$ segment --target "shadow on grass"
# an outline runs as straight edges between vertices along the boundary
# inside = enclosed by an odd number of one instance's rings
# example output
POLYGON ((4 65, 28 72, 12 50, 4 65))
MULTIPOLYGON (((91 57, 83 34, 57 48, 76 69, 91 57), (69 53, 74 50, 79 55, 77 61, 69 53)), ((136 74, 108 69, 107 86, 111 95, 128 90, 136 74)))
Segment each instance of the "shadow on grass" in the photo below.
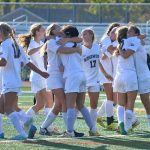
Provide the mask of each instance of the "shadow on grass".
POLYGON ((59 143, 57 138, 56 141, 58 142, 43 140, 27 141, 22 142, 25 144, 35 144, 36 147, 38 147, 38 145, 42 146, 46 146, 48 150, 49 149, 63 149, 74 150, 78 150, 82 149, 83 150, 90 150, 94 148, 94 149, 102 150, 106 150, 107 145, 106 147, 106 145, 102 145, 100 146, 101 143, 97 143, 96 145, 99 146, 95 148, 94 146, 93 148, 94 145, 90 145, 90 140, 89 142, 80 142, 78 141, 74 142, 72 138, 72 142, 70 142, 66 140, 60 140, 60 141, 59 143), (87 143, 87 145, 85 144, 87 143), (82 146, 83 145, 85 146, 82 146))
POLYGON ((86 139, 88 138, 84 138, 81 140, 88 140, 96 142, 101 142, 99 143, 106 144, 116 146, 120 146, 129 148, 140 149, 149 149, 150 147, 150 143, 149 141, 145 141, 139 140, 126 139, 122 137, 122 139, 117 137, 98 137, 96 138, 90 138, 86 139))

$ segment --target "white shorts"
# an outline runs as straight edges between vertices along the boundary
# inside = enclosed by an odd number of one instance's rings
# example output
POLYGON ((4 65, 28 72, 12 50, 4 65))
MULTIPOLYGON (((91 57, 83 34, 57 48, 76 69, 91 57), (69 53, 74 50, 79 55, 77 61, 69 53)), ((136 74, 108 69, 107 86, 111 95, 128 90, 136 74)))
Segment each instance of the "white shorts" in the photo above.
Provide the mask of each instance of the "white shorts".
POLYGON ((86 78, 84 74, 85 73, 80 73, 70 76, 68 76, 65 80, 65 91, 64 89, 65 93, 69 93, 78 92, 76 93, 86 92, 86 78))
POLYGON ((146 78, 148 79, 138 80, 138 88, 139 94, 141 94, 150 93, 150 78, 146 78))
POLYGON ((21 88, 4 88, 6 89, 2 89, 2 94, 7 94, 5 93, 13 92, 17 93, 18 96, 21 95, 21 88))
POLYGON ((128 72, 120 73, 116 73, 115 80, 114 78, 113 90, 114 92, 125 93, 129 92, 130 91, 134 91, 138 90, 138 84, 136 72, 132 71, 126 71, 128 72))
POLYGON ((35 79, 35 81, 31 81, 31 90, 33 93, 37 93, 37 92, 41 91, 41 90, 46 88, 46 79, 42 78, 38 78, 40 79, 36 81, 35 79))
MULTIPOLYGON (((113 77, 112 66, 112 64, 111 59, 104 59, 106 60, 101 60, 102 65, 104 69, 107 73, 113 77)), ((107 83, 111 83, 113 82, 109 80, 102 74, 104 73, 100 72, 100 83, 102 84, 107 83)))
POLYGON ((51 74, 47 80, 46 85, 47 83, 47 90, 51 90, 55 89, 64 88, 64 81, 62 77, 62 75, 53 75, 55 76, 52 75, 51 77, 51 74))
POLYGON ((100 92, 100 85, 95 85, 97 86, 87 86, 87 92, 100 92))

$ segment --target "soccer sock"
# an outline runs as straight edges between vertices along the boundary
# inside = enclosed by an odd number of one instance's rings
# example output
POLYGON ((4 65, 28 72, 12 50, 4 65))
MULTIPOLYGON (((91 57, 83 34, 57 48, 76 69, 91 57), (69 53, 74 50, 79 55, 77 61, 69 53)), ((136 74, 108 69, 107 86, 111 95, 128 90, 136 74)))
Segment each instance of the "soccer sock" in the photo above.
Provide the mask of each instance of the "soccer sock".
POLYGON ((100 116, 101 117, 105 115, 105 107, 106 101, 104 101, 99 109, 97 113, 99 117, 100 116))
POLYGON ((107 100, 105 106, 106 116, 108 117, 112 117, 113 115, 113 106, 114 102, 110 100, 107 100))
POLYGON ((83 107, 80 111, 82 114, 84 119, 90 130, 94 131, 95 133, 96 129, 93 125, 90 115, 90 114, 87 108, 85 107, 83 107))
POLYGON ((21 111, 17 112, 18 115, 20 120, 24 123, 26 122, 30 119, 28 115, 22 110, 19 110, 21 111))
POLYGON ((111 125, 109 124, 113 123, 113 119, 114 121, 113 116, 113 106, 114 102, 110 100, 107 100, 105 105, 105 109, 107 118, 107 125, 111 125))
POLYGON ((132 120, 132 124, 136 122, 137 119, 134 112, 133 113, 132 120))
POLYGON ((9 117, 9 118, 16 129, 19 134, 25 137, 27 137, 27 135, 22 126, 19 119, 17 112, 13 112, 7 116, 9 117))
POLYGON ((49 108, 48 107, 44 108, 44 115, 47 116, 48 114, 52 109, 53 108, 49 108))
POLYGON ((42 128, 48 128, 53 122, 57 116, 51 111, 47 116, 41 127, 42 128))
POLYGON ((128 109, 126 109, 125 118, 125 128, 127 132, 132 126, 132 121, 133 111, 128 109))
POLYGON ((0 134, 3 133, 3 123, 2 118, 2 114, 0 114, 0 134))
POLYGON ((123 106, 119 105, 117 107, 117 114, 118 124, 121 124, 119 123, 124 122, 124 120, 125 108, 123 106))
POLYGON ((64 121, 65 127, 66 129, 67 127, 67 112, 62 112, 62 116, 64 121))
POLYGON ((32 108, 32 107, 28 109, 26 113, 28 116, 32 118, 35 114, 35 112, 32 108))
POLYGON ((148 124, 150 127, 150 113, 148 116, 147 114, 148 124))
POLYGON ((96 124, 97 116, 97 109, 91 109, 90 112, 90 116, 93 123, 94 128, 97 129, 97 124, 96 126, 97 122, 96 124))
POLYGON ((76 118, 76 112, 75 108, 68 108, 67 111, 67 130, 70 134, 71 133, 74 131, 74 125, 76 118))

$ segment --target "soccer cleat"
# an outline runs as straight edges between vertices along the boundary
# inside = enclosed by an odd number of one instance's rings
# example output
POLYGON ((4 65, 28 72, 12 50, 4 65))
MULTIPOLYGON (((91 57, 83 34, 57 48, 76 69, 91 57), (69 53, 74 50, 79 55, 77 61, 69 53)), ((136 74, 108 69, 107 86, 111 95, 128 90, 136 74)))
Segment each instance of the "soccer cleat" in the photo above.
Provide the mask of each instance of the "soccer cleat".
POLYGON ((73 133, 68 133, 67 131, 65 132, 59 137, 64 138, 71 138, 75 137, 74 131, 73 133))
POLYGON ((58 129, 58 128, 53 127, 49 126, 47 129, 48 132, 52 134, 50 135, 60 135, 60 133, 58 129))
POLYGON ((52 134, 45 128, 41 128, 40 126, 40 129, 39 134, 44 135, 51 136, 52 134))
POLYGON ((132 124, 132 128, 136 128, 140 123, 138 119, 136 119, 132 124))
POLYGON ((26 140, 27 138, 27 137, 20 135, 18 135, 10 139, 13 140, 26 140))
POLYGON ((4 139, 4 133, 1 133, 0 135, 0 139, 4 139))
POLYGON ((127 132, 125 131, 124 124, 122 121, 119 125, 120 134, 123 135, 127 135, 127 132))
POLYGON ((83 137, 84 135, 84 133, 76 132, 74 129, 74 136, 77 137, 83 137))
POLYGON ((29 120, 24 123, 24 128, 27 133, 28 133, 32 125, 33 121, 33 119, 31 117, 29 120))
POLYGON ((98 117, 97 119, 97 123, 101 126, 105 128, 106 128, 106 127, 103 121, 102 117, 98 117))
POLYGON ((117 127, 115 123, 111 123, 109 126, 108 124, 106 128, 109 130, 116 131, 117 129, 117 127))
POLYGON ((100 136, 100 133, 96 132, 98 131, 94 132, 90 130, 89 132, 89 136, 100 136))
POLYGON ((29 139, 33 139, 37 130, 37 128, 33 125, 32 124, 28 133, 28 137, 29 139))

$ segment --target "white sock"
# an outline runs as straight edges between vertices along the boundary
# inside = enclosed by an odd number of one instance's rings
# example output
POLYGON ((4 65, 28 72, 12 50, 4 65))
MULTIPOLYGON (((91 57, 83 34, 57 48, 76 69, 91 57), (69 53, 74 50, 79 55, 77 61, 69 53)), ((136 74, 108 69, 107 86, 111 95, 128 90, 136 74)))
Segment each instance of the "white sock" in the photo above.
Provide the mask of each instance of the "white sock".
POLYGON ((99 117, 103 117, 105 114, 105 107, 106 101, 104 101, 99 109, 97 113, 99 117))
POLYGON ((96 124, 97 116, 97 109, 91 109, 90 112, 91 119, 93 123, 94 128, 97 129, 97 124, 96 126, 97 122, 96 124))
POLYGON ((44 108, 44 115, 47 116, 48 114, 52 109, 53 108, 49 108, 48 107, 44 108))
POLYGON ((107 100, 105 106, 106 116, 108 117, 112 117, 113 115, 113 106, 114 102, 110 100, 107 100))
POLYGON ((19 110, 21 111, 17 112, 18 115, 20 120, 24 123, 26 122, 30 119, 28 115, 22 110, 19 110))
POLYGON ((125 115, 125 128, 127 132, 130 128, 132 128, 132 121, 133 111, 128 109, 127 108, 125 115))
POLYGON ((124 120, 125 108, 123 106, 119 105, 117 107, 117 114, 118 124, 121 124, 119 123, 124 122, 124 120))
POLYGON ((4 133, 3 130, 3 125, 2 114, 0 114, 0 134, 3 133, 4 133))
POLYGON ((42 128, 47 128, 52 124, 56 117, 56 115, 51 111, 47 116, 41 127, 42 128))
POLYGON ((67 112, 62 112, 62 116, 64 121, 65 127, 66 129, 67 127, 67 112))
POLYGON ((150 125, 150 115, 147 115, 148 123, 149 127, 150 125))
POLYGON ((35 112, 32 108, 32 107, 28 109, 26 113, 28 116, 32 118, 35 114, 35 112))
POLYGON ((132 120, 132 124, 136 122, 137 120, 135 113, 133 112, 132 120))
POLYGON ((27 135, 22 126, 19 119, 17 112, 12 112, 12 113, 8 115, 8 116, 15 128, 19 134, 25 137, 27 137, 27 135))

